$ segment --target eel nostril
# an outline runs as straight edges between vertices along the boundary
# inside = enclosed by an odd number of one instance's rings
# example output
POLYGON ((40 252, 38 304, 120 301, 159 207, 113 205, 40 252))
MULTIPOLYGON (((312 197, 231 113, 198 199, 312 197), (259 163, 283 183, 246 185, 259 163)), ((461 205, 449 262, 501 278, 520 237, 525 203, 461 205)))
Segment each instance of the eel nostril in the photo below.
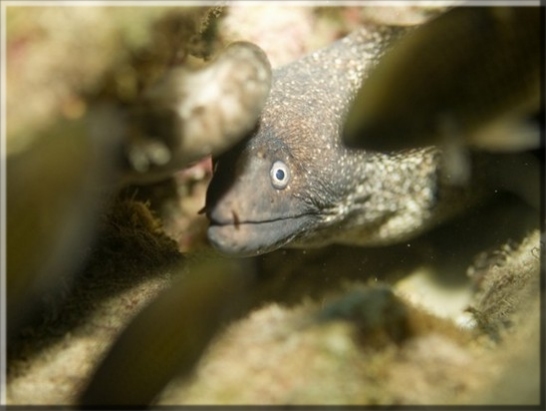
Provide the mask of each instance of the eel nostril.
POLYGON ((240 221, 237 213, 233 210, 232 211, 233 222, 236 230, 237 228, 238 230, 240 223, 240 221))

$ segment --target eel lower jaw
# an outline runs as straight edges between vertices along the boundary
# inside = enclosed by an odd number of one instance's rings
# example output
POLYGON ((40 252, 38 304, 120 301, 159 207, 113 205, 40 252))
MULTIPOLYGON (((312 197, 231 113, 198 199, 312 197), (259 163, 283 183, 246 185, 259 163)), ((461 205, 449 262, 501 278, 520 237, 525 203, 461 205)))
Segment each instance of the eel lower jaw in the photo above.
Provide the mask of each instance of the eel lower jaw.
POLYGON ((256 256, 262 254, 273 251, 281 247, 291 241, 295 236, 303 231, 313 222, 313 215, 301 215, 301 216, 255 222, 220 223, 212 220, 207 231, 207 236, 212 246, 222 253, 233 256, 244 257, 256 256))

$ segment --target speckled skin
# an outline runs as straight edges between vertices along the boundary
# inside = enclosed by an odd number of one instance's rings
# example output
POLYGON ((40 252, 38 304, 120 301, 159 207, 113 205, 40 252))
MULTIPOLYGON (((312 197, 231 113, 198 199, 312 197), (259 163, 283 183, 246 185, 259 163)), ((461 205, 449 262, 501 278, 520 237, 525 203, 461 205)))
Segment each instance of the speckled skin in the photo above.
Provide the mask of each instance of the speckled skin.
POLYGON ((362 29, 327 47, 274 71, 272 89, 256 130, 251 137, 218 159, 214 176, 207 193, 206 211, 211 223, 208 232, 209 239, 216 248, 225 253, 244 256, 261 254, 283 246, 302 247, 341 243, 360 245, 381 245, 403 241, 458 212, 474 197, 473 190, 443 183, 444 176, 440 173, 440 151, 430 147, 386 154, 346 148, 341 141, 341 130, 349 105, 366 74, 396 36, 401 34, 402 29, 379 27, 362 29), (285 163, 290 173, 290 180, 285 188, 279 189, 272 186, 270 169, 278 159, 285 163))

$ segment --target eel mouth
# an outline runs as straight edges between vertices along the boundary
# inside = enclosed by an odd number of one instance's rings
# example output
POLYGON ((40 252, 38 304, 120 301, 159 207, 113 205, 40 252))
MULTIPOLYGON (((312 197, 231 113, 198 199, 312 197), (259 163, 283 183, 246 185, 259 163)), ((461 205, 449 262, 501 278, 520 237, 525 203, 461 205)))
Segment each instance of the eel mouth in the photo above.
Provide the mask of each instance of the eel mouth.
POLYGON ((245 257, 246 256, 254 256, 275 250, 290 242, 295 236, 303 231, 309 226, 313 219, 313 215, 309 214, 258 221, 240 221, 236 220, 227 222, 217 221, 211 218, 209 227, 207 231, 207 236, 212 246, 221 252, 228 255, 245 257))

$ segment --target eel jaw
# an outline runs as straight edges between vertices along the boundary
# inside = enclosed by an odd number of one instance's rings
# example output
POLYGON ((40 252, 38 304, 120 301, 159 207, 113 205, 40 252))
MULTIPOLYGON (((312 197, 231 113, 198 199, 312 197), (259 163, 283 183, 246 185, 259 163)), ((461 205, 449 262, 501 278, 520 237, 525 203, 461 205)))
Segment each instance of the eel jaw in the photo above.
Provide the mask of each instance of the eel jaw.
POLYGON ((307 214, 297 216, 271 220, 255 221, 249 222, 249 221, 221 223, 212 219, 209 227, 207 231, 207 237, 214 248, 225 254, 233 256, 246 257, 254 256, 266 253, 277 249, 288 243, 297 235, 310 226, 313 220, 313 215, 307 214))

